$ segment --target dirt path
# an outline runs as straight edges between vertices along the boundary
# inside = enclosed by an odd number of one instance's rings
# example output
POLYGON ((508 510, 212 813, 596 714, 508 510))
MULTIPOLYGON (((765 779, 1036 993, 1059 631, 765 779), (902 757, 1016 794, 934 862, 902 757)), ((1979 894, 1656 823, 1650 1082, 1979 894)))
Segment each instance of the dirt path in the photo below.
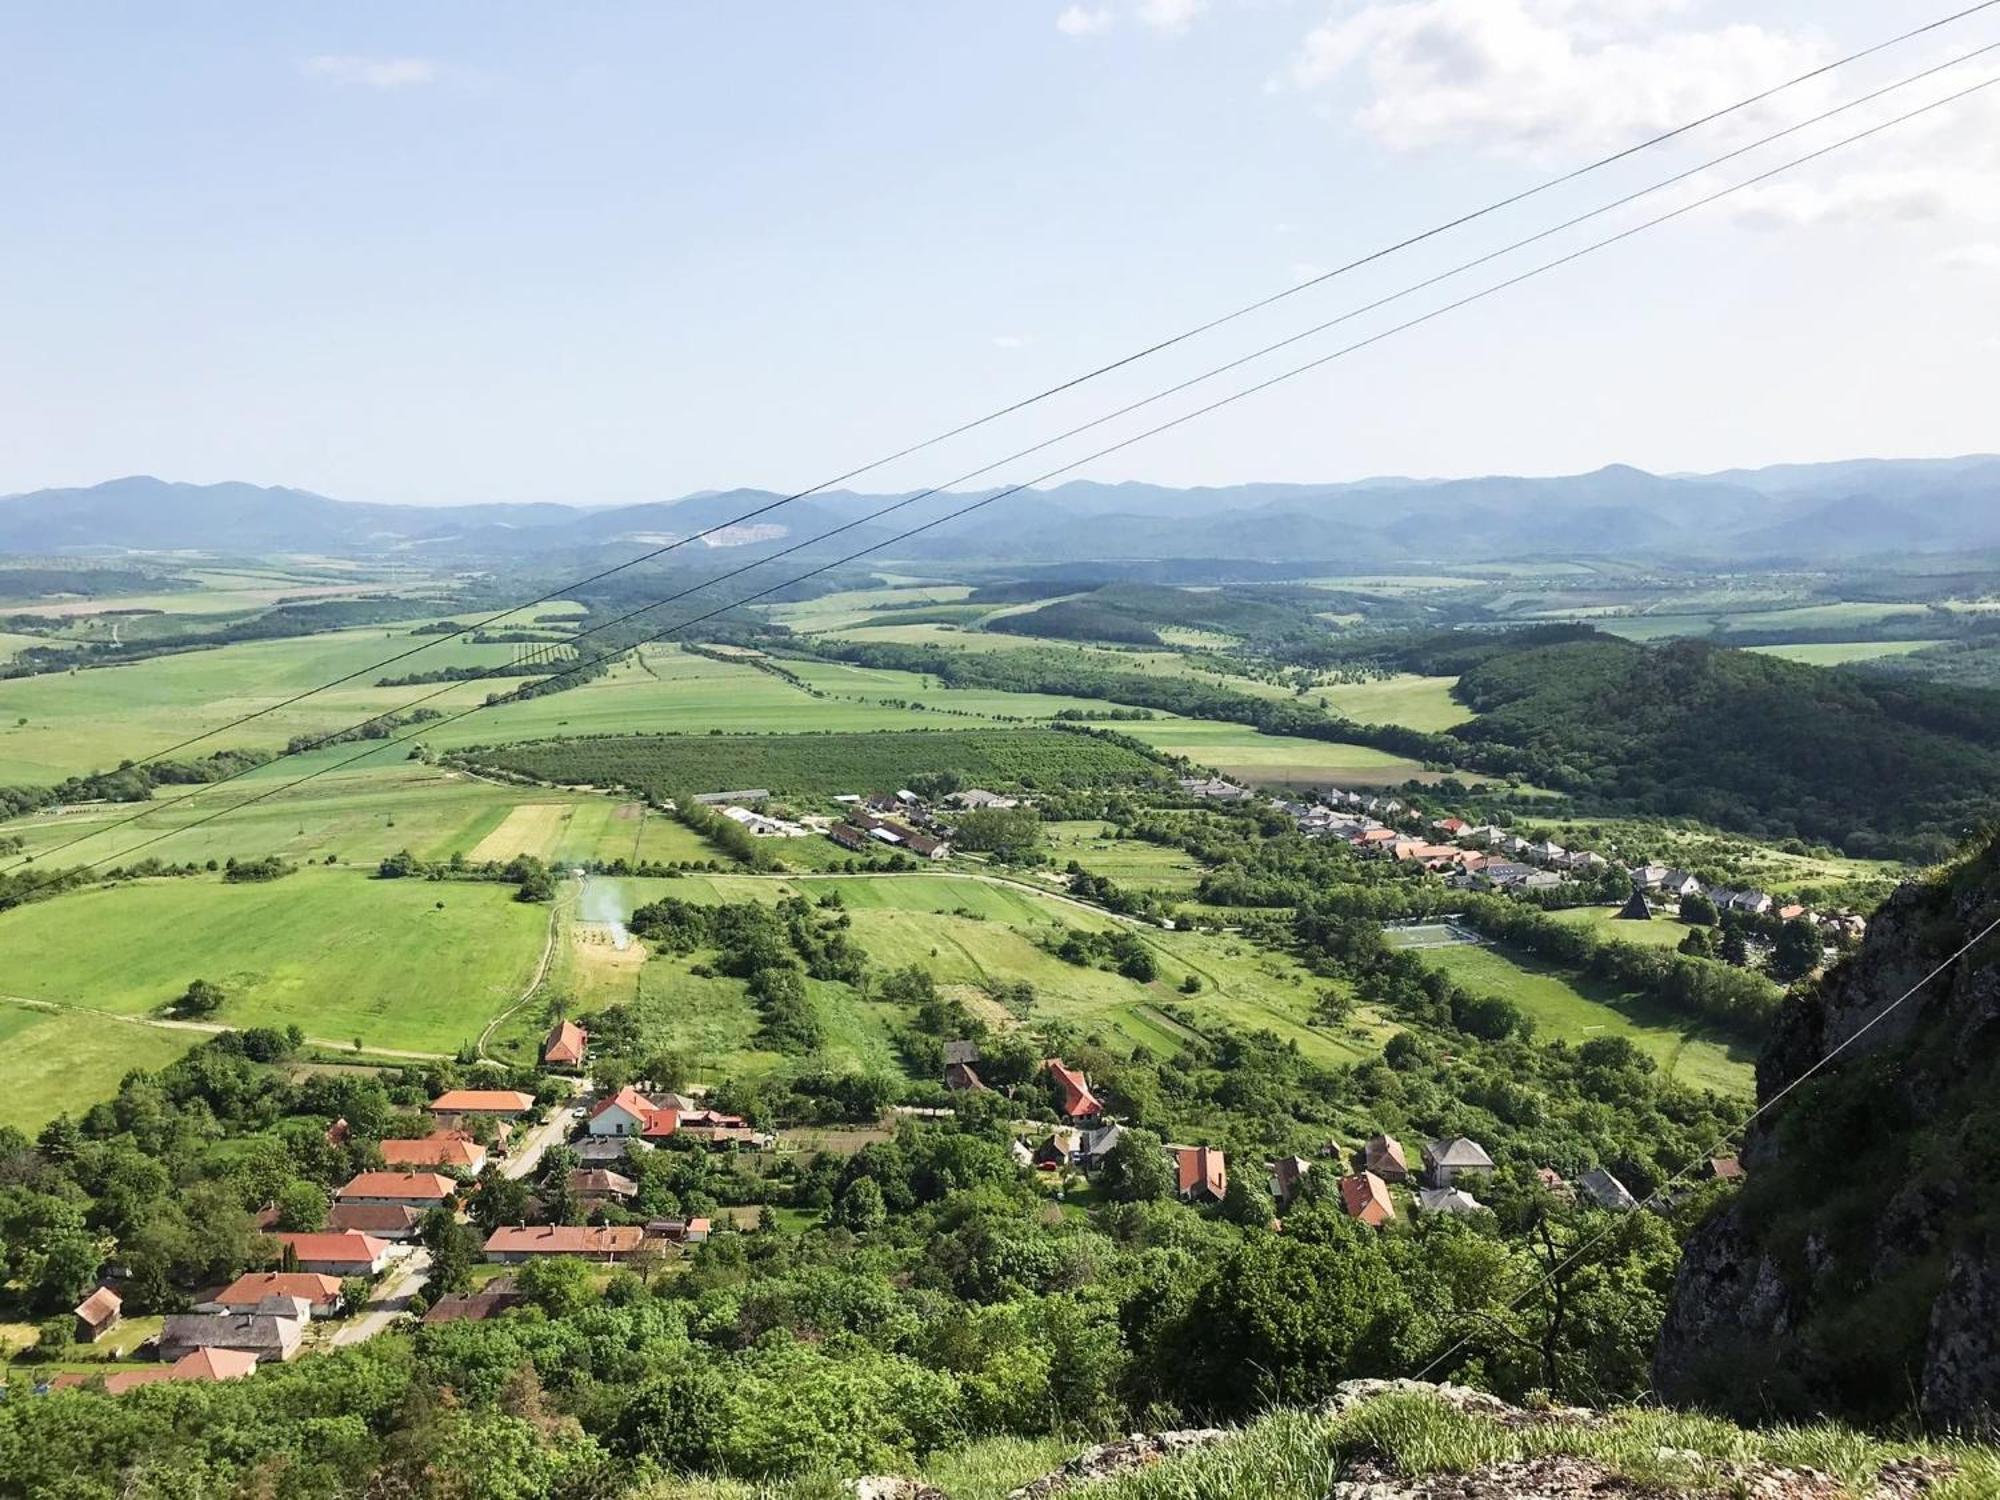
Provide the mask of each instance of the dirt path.
MULTIPOLYGON (((245 1028, 215 1023, 126 1014, 89 1007, 0 993, 0 1002, 54 1014, 78 1014, 121 1023, 158 1029, 194 1032, 210 1036, 245 1028)), ((365 1049, 366 1056, 422 1061, 447 1060, 449 1053, 370 1047, 365 1049)), ((342 1051, 351 1050, 351 1042, 309 1036, 305 1039, 306 1045, 342 1051)))
POLYGON ((488 1045, 497 1029, 529 1003, 545 981, 554 961, 565 907, 580 896, 580 888, 571 890, 577 883, 565 880, 563 893, 552 903, 543 951, 534 973, 525 989, 516 1001, 489 1021, 476 1042, 476 1056, 483 1061, 496 1061, 487 1052, 488 1045))

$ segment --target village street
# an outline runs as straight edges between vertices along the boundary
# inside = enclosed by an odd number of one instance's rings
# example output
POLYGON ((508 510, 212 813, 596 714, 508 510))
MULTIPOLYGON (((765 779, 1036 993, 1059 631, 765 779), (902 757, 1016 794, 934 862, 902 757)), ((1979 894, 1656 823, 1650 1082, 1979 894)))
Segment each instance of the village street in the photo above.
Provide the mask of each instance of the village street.
POLYGON ((411 1295, 420 1287, 430 1268, 430 1251, 416 1244, 402 1260, 397 1261, 377 1285, 363 1310, 348 1320, 332 1337, 336 1347, 359 1344, 386 1330, 407 1309, 411 1295))

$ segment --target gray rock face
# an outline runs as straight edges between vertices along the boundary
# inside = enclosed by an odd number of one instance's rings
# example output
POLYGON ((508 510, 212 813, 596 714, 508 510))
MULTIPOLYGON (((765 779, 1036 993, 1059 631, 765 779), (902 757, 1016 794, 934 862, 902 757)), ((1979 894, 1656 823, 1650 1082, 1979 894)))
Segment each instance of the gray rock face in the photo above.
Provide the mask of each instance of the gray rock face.
POLYGON ((2000 1404, 2000 1253, 1977 1222, 1999 1185, 1983 1119, 2000 1091, 2000 939, 1990 939, 1930 978, 1942 963, 2000 913, 1997 845, 1946 885, 1904 887, 1874 916, 1863 949, 1784 1007, 1757 1067, 1759 1103, 1770 1107, 1742 1144, 1749 1183, 1694 1231, 1685 1246, 1655 1362, 1655 1387, 1669 1401, 1723 1408, 1744 1415, 1775 1410, 1881 1418, 1914 1390, 1924 1419, 1940 1429, 1994 1431, 2000 1404))
POLYGON ((1929 1423, 1990 1441, 2000 1436, 2000 1416, 1996 1416, 1996 1393, 2000 1393, 2000 1246, 1989 1236, 1982 1244, 1959 1251, 1951 1260, 1943 1292, 1933 1305, 1921 1399, 1922 1414, 1929 1423))

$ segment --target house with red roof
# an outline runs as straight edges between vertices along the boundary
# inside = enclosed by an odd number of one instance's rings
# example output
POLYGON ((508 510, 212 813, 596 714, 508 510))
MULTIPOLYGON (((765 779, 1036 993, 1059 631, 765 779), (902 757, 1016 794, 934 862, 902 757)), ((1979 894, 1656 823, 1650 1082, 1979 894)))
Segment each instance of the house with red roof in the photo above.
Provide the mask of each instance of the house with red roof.
POLYGON ((588 1033, 568 1019, 558 1021, 545 1040, 541 1055, 544 1066, 552 1069, 575 1070, 584 1063, 588 1045, 588 1033))
POLYGON ((1045 1070, 1057 1093, 1057 1111, 1064 1119, 1074 1122, 1095 1120, 1104 1113, 1102 1103, 1092 1092, 1082 1071, 1068 1066, 1060 1058, 1048 1058, 1045 1063, 1045 1070))
POLYGON ((534 1225, 503 1227, 494 1231, 484 1245, 487 1260, 502 1263, 517 1263, 543 1256, 568 1256, 609 1263, 625 1260, 640 1248, 645 1233, 639 1225, 589 1226, 534 1225))
POLYGON ((1374 1172, 1366 1171, 1340 1179, 1339 1190, 1343 1210, 1347 1216, 1371 1227, 1379 1227, 1395 1218, 1395 1212, 1387 1184, 1374 1172))
POLYGON ((341 1298, 341 1281, 337 1278, 320 1273, 250 1272, 239 1277, 207 1302, 197 1306, 197 1311, 258 1312, 288 1312, 294 1303, 303 1303, 312 1317, 331 1315, 339 1310, 341 1298))
POLYGON ((409 1171, 372 1171, 359 1173, 335 1192, 336 1200, 345 1203, 399 1205, 425 1210, 442 1206, 452 1199, 459 1185, 454 1179, 437 1172, 409 1171))
POLYGON ((476 1176, 484 1167, 488 1156, 487 1149, 462 1130, 440 1130, 419 1138, 384 1139, 378 1143, 379 1151, 387 1167, 403 1169, 430 1167, 476 1176))
POLYGON ((1206 1146, 1168 1146, 1167 1151, 1175 1166, 1177 1192, 1182 1201, 1220 1203, 1225 1195, 1227 1184, 1226 1158, 1222 1151, 1206 1146))
MULTIPOLYGON (((139 1386, 168 1381, 215 1381, 245 1378, 254 1373, 260 1360, 252 1352, 222 1348, 200 1348, 186 1354, 172 1364, 118 1371, 104 1377, 105 1392, 115 1397, 139 1386)), ((56 1389, 85 1388, 96 1378, 92 1372, 69 1372, 55 1377, 51 1384, 56 1389)))
POLYGON ((534 1108, 534 1096, 523 1091, 498 1089, 453 1089, 441 1094, 429 1107, 436 1116, 486 1116, 498 1118, 512 1118, 526 1114, 534 1108))
POLYGON ((600 1101, 590 1112, 586 1129, 591 1136, 612 1137, 643 1135, 651 1118, 658 1110, 651 1100, 628 1085, 619 1089, 615 1094, 600 1101))
POLYGON ((328 1212, 325 1228, 330 1231, 356 1231, 381 1239, 400 1242, 416 1238, 420 1232, 424 1212, 408 1205, 347 1202, 335 1202, 328 1212))
POLYGON ((282 1233, 273 1237, 295 1260, 299 1270, 343 1278, 351 1276, 375 1276, 388 1265, 391 1247, 387 1242, 359 1231, 310 1233, 282 1233))

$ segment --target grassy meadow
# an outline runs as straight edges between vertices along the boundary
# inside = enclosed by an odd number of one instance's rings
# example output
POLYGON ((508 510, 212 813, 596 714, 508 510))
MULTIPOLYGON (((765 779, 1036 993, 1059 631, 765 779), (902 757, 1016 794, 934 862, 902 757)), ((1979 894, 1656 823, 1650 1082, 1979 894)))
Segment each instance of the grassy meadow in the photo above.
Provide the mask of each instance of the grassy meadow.
POLYGON ((1647 997, 1634 995, 1524 955, 1515 955, 1495 946, 1470 944, 1422 951, 1421 957, 1470 991, 1508 998, 1535 1022, 1537 1038, 1580 1043, 1601 1036, 1624 1036, 1658 1064, 1663 1072, 1689 1085, 1747 1096, 1752 1089, 1754 1048, 1689 1027, 1685 1018, 1647 997))
POLYGON ((0 998, 0 1124, 33 1132, 62 1112, 77 1116, 113 1093, 124 1076, 133 1070, 156 1068, 172 1062, 204 1038, 197 1032, 121 1023, 92 1014, 46 1009, 0 998))
MULTIPOLYGON (((1391 1028, 1364 1007, 1350 1029, 1332 1031, 1312 1023, 1315 999, 1327 985, 1287 958, 1233 937, 1134 927, 1159 962, 1159 979, 1145 986, 1108 971, 1069 965, 1040 946, 1068 929, 1109 930, 1114 918, 1024 886, 966 875, 920 873, 911 875, 762 877, 738 875, 692 875, 666 880, 592 879, 586 910, 620 915, 666 894, 693 901, 776 900, 838 892, 853 921, 853 937, 880 970, 918 965, 998 1026, 1017 1024, 989 998, 1002 983, 1024 979, 1035 988, 1034 1016, 1069 1021, 1123 1050, 1142 1044, 1160 1053, 1178 1050, 1187 1033, 1164 1008, 1217 1019, 1240 1029, 1270 1029, 1322 1063, 1350 1062, 1369 1054, 1391 1028), (1184 995, 1178 987, 1189 973, 1201 980, 1200 993, 1184 995)), ((652 957, 639 962, 610 948, 596 931, 572 928, 552 982, 585 1009, 618 1001, 638 1004, 662 1045, 687 1048, 716 1071, 767 1072, 786 1060, 754 1046, 758 1019, 738 982, 691 975, 694 958, 652 957)), ((844 985, 814 985, 814 995, 836 1064, 892 1067, 889 1039, 894 1010, 854 996, 844 985)), ((525 1020, 514 1031, 525 1041, 533 1026, 525 1020)))
MULTIPOLYGON (((8 996, 128 1017, 153 1016, 198 977, 220 985, 228 998, 211 1022, 233 1026, 298 1024, 310 1037, 344 1045, 359 1036, 369 1048, 446 1054, 476 1036, 486 1021, 520 997, 541 958, 549 909, 515 902, 511 887, 499 884, 377 880, 353 868, 319 868, 263 884, 227 885, 217 876, 148 880, 86 890, 0 913, 0 947, 8 955, 0 987, 8 996)), ((23 1083, 41 1075, 41 1063, 10 1051, 0 1062, 0 1079, 19 1067, 23 1083)), ((108 1020, 121 1037, 133 1029, 108 1020)))
POLYGON ((1393 785, 1426 775, 1419 762, 1366 746, 1261 733, 1249 726, 1217 721, 1165 718, 1117 725, 1120 730, 1169 754, 1184 756, 1236 778, 1267 785, 1393 785))

